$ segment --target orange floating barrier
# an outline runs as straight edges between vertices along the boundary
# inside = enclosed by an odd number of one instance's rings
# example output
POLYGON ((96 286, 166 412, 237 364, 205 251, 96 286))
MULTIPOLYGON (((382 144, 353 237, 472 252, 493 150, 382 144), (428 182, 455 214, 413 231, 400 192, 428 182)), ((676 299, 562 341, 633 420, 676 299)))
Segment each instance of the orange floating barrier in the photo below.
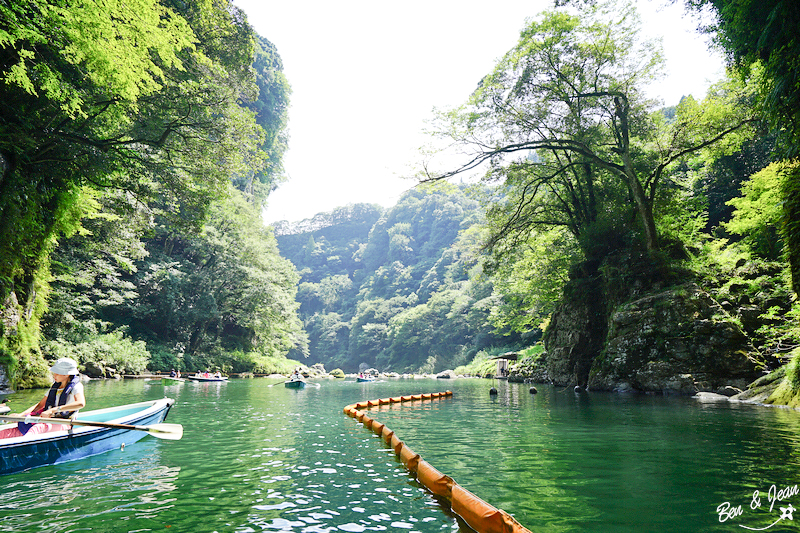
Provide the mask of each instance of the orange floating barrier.
POLYGON ((507 533, 508 531, 502 512, 498 509, 466 490, 456 484, 452 486, 451 499, 451 506, 453 511, 460 516, 474 529, 482 533, 507 533))
POLYGON ((424 486, 434 494, 449 499, 451 498, 451 493, 454 482, 452 478, 441 473, 424 460, 419 460, 417 467, 417 480, 424 486))
POLYGON ((401 445, 402 447, 403 445, 403 441, 398 438, 397 433, 393 434, 390 440, 390 444, 391 448, 395 451, 395 453, 399 455, 401 445))
POLYGON ((460 516, 467 524, 479 533, 532 533, 505 511, 496 508, 460 486, 450 477, 438 471, 407 446, 396 434, 384 424, 376 421, 365 414, 361 409, 394 403, 418 400, 429 400, 452 396, 452 391, 440 392, 380 399, 357 403, 344 408, 344 413, 356 419, 381 437, 392 449, 409 471, 415 474, 418 482, 434 494, 449 500, 453 512, 460 516))
POLYGON ((408 446, 403 444, 400 449, 399 455, 401 462, 405 465, 407 469, 413 473, 417 472, 417 467, 420 460, 420 455, 412 451, 408 446))

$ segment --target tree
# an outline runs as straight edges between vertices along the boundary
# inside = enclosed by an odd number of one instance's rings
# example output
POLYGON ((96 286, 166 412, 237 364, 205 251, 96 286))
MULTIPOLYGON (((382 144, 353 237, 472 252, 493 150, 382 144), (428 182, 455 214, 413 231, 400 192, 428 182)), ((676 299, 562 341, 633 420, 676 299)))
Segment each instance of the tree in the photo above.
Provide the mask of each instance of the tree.
MULTIPOLYGON (((35 338, 43 305, 39 300, 47 291, 48 257, 58 237, 74 232, 83 213, 85 188, 125 190, 141 204, 159 210, 176 224, 200 225, 211 200, 227 193, 230 175, 257 171, 263 166, 262 144, 263 130, 255 121, 254 114, 239 103, 257 98, 252 66, 254 34, 240 10, 225 0, 217 2, 177 3, 146 0, 104 3, 90 2, 65 3, 53 0, 0 3, 0 204, 0 301, 5 315, 19 317, 14 328, 5 328, 0 335, 0 351, 11 354, 23 351, 19 338, 35 338)), ((35 349, 35 339, 26 349, 35 349)))
POLYGON ((137 300, 116 309, 115 322, 129 325, 131 334, 184 355, 188 360, 234 352, 255 353, 267 357, 283 357, 292 348, 306 354, 307 341, 296 313, 298 305, 295 299, 298 277, 294 267, 279 255, 272 231, 264 227, 257 208, 246 201, 241 193, 235 192, 213 204, 202 233, 178 232, 167 226, 156 228, 154 237, 147 240, 149 258, 134 277, 138 294, 137 300))
POLYGON ((716 20, 703 27, 704 31, 714 34, 716 41, 727 54, 729 63, 739 68, 746 74, 754 67, 759 70, 763 69, 763 75, 759 78, 761 91, 760 108, 772 119, 784 142, 784 153, 789 157, 800 155, 800 5, 793 0, 684 0, 688 8, 699 11, 709 7, 716 20))
POLYGON ((609 213, 620 197, 634 206, 647 249, 653 251, 659 246, 654 211, 657 196, 672 165, 693 152, 719 141, 751 122, 750 117, 720 111, 734 109, 742 95, 732 91, 701 107, 687 101, 678 108, 678 120, 669 122, 652 112, 654 104, 642 96, 643 86, 658 77, 662 64, 659 48, 654 42, 638 39, 639 20, 632 6, 610 3, 588 6, 580 17, 557 11, 546 12, 522 30, 519 43, 500 60, 492 73, 486 76, 465 106, 442 115, 440 134, 471 152, 471 159, 453 171, 428 173, 427 180, 446 179, 488 163, 487 180, 505 182, 511 200, 493 237, 489 241, 490 247, 505 238, 524 235, 532 225, 565 225, 577 239, 603 213, 609 213), (615 180, 624 187, 623 196, 608 179, 615 180))
POLYGON ((263 169, 249 172, 245 175, 233 177, 235 185, 258 205, 263 205, 269 195, 284 178, 282 160, 288 145, 287 127, 289 98, 292 91, 283 72, 283 65, 275 45, 261 35, 257 37, 253 65, 259 94, 255 101, 245 103, 246 107, 256 112, 256 121, 264 130, 265 136, 260 148, 266 158, 266 163, 263 169))
MULTIPOLYGON (((754 70, 758 75, 760 93, 757 105, 766 117, 770 119, 779 138, 780 153, 791 161, 800 156, 800 4, 794 0, 684 0, 688 9, 701 10, 710 6, 716 20, 703 29, 715 35, 715 39, 727 53, 730 64, 739 67, 745 75, 754 70)), ((782 182, 783 202, 786 210, 783 233, 795 293, 800 293, 800 171, 793 165, 782 182)))

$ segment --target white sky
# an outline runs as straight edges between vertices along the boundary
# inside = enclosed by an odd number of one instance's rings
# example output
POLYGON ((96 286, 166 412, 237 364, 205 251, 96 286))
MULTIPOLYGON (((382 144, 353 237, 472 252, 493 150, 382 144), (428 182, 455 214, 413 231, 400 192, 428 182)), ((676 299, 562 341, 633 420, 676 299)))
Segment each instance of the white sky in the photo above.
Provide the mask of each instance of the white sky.
MULTIPOLYGON (((267 224, 280 220, 299 221, 350 203, 367 202, 390 207, 417 181, 407 178, 422 159, 417 150, 429 141, 422 131, 434 108, 450 108, 464 102, 482 77, 491 71, 497 59, 515 45, 526 20, 553 6, 552 0, 407 0, 400 2, 357 0, 234 0, 245 11, 254 30, 277 45, 292 92, 289 114, 289 148, 283 161, 289 180, 272 193, 264 217, 267 224)), ((637 2, 647 37, 662 37, 668 75, 652 94, 672 106, 686 93, 702 99, 709 84, 723 76, 722 58, 709 52, 705 37, 695 33, 696 22, 684 14, 681 4, 662 6, 667 0, 637 2)))

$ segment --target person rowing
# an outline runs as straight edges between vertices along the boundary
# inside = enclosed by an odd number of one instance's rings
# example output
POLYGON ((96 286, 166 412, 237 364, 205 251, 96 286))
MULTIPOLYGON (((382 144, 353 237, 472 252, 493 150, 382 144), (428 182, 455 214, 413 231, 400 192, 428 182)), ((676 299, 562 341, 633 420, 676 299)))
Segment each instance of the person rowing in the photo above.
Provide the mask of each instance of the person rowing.
MULTIPOLYGON (((39 402, 20 413, 16 413, 10 416, 35 416, 45 418, 70 418, 86 405, 83 385, 81 381, 76 361, 70 358, 61 358, 50 368, 54 381, 50 389, 39 402)), ((62 430, 63 424, 36 423, 30 424, 20 421, 16 427, 0 431, 0 439, 48 432, 62 430)))

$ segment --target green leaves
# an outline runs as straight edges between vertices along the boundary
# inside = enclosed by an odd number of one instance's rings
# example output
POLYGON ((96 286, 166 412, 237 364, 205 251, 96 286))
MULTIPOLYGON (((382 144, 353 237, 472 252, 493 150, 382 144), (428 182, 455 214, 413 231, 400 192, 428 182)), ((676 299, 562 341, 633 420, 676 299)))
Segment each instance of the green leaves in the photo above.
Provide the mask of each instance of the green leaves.
POLYGON ((731 233, 741 235, 752 250, 765 259, 772 260, 779 260, 781 256, 782 244, 779 238, 779 231, 784 214, 783 195, 784 197, 783 174, 792 166, 785 163, 773 163, 754 175, 742 185, 741 196, 731 200, 727 203, 736 208, 730 221, 722 225, 731 233))

